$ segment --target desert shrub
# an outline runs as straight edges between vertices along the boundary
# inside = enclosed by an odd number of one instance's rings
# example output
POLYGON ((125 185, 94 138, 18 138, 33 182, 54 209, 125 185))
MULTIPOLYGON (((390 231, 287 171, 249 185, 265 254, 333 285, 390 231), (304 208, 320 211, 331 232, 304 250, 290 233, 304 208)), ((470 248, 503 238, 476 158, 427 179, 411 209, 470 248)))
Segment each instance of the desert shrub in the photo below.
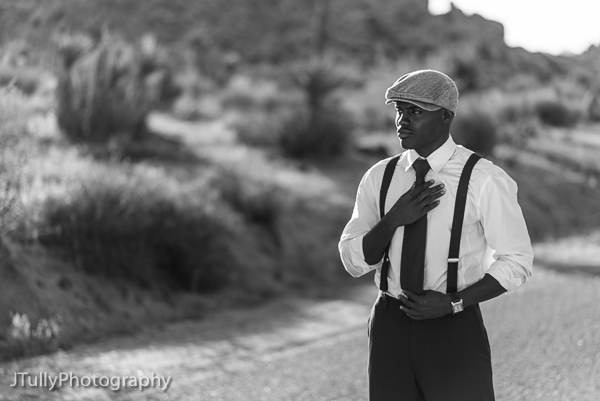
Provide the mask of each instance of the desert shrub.
POLYGON ((493 119, 487 114, 481 111, 474 110, 464 114, 462 113, 456 116, 451 129, 453 138, 456 142, 484 156, 488 156, 493 154, 493 150, 497 141, 497 128, 493 119))
POLYGON ((214 179, 213 184, 220 192, 221 196, 232 208, 240 213, 247 221, 261 225, 269 229, 274 229, 279 215, 282 208, 282 196, 277 187, 264 181, 260 181, 247 177, 243 177, 238 173, 231 171, 224 171, 214 179))
POLYGON ((228 123, 229 127, 235 131, 238 140, 243 143, 252 146, 276 147, 278 141, 277 137, 278 131, 278 121, 276 117, 263 112, 256 112, 251 114, 241 113, 237 114, 231 118, 228 123))
POLYGON ((228 81, 235 72, 240 63, 240 56, 235 52, 227 51, 220 47, 215 45, 214 41, 210 39, 211 35, 204 27, 197 27, 189 32, 184 39, 193 56, 193 61, 198 70, 217 85, 222 86, 228 81))
POLYGON ((323 58, 315 58, 306 63, 294 66, 288 71, 288 76, 293 87, 304 95, 304 105, 289 108, 288 112, 282 113, 278 119, 276 129, 277 144, 284 155, 295 158, 320 158, 339 155, 345 151, 352 141, 350 117, 333 97, 337 90, 352 83, 350 76, 339 73, 331 61, 323 58))
POLYGON ((60 75, 57 90, 57 120, 65 135, 74 140, 84 140, 103 141, 116 134, 134 136, 143 134, 145 127, 145 120, 151 110, 159 106, 165 97, 173 96, 168 91, 170 79, 170 73, 165 52, 149 36, 137 44, 130 44, 115 36, 105 33, 95 45, 91 39, 79 36, 62 37, 59 41, 59 53, 63 62, 63 69, 60 75))
POLYGON ((598 95, 594 95, 596 96, 593 96, 589 103, 586 111, 587 115, 587 118, 591 121, 595 122, 599 122, 600 120, 600 98, 598 95))
POLYGON ((517 123, 522 120, 531 119, 531 117, 535 117, 536 113, 533 107, 529 104, 525 102, 518 103, 508 103, 508 102, 499 109, 498 116, 499 118, 508 123, 517 123))
POLYGON ((292 86, 298 89, 303 93, 308 111, 312 114, 320 114, 326 106, 327 102, 336 91, 350 83, 350 78, 343 75, 337 72, 335 64, 330 61, 318 58, 319 59, 312 59, 306 63, 292 66, 287 73, 292 86))
POLYGON ((542 122, 549 125, 560 127, 570 127, 575 125, 579 118, 579 113, 573 109, 569 108, 567 105, 555 100, 546 100, 538 102, 535 106, 535 111, 542 122))
POLYGON ((281 116, 276 128, 277 144, 283 154, 293 158, 323 158, 340 155, 349 148, 353 141, 350 118, 343 110, 335 108, 317 113, 313 113, 301 107, 281 116))
POLYGON ((37 207, 39 215, 37 224, 38 238, 43 245, 62 248, 79 269, 87 273, 113 278, 127 279, 144 286, 154 287, 167 284, 191 290, 204 291, 216 290, 226 283, 230 273, 234 270, 233 261, 227 259, 227 238, 230 223, 215 197, 203 185, 187 188, 175 183, 171 183, 164 177, 154 177, 132 172, 128 176, 115 170, 109 170, 101 174, 93 174, 66 195, 50 195, 37 207))
POLYGON ((320 158, 339 155, 348 148, 352 141, 350 117, 334 97, 335 91, 352 81, 346 75, 338 74, 331 63, 322 59, 314 59, 308 62, 291 66, 281 72, 282 79, 281 87, 270 86, 266 83, 258 84, 242 79, 235 85, 238 90, 231 90, 225 100, 228 107, 238 109, 229 122, 241 142, 257 146, 269 146, 277 148, 286 156, 294 158, 320 158))

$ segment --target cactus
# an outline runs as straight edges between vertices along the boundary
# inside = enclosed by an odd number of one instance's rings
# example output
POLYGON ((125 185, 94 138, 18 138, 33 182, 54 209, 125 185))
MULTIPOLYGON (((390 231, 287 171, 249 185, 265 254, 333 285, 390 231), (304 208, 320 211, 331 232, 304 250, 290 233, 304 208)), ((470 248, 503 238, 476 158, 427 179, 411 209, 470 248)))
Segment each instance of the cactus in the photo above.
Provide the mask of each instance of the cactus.
POLYGON ((151 110, 158 106, 164 90, 164 81, 170 77, 165 54, 151 37, 146 37, 138 44, 130 44, 120 38, 105 32, 95 46, 89 46, 90 42, 77 37, 63 39, 59 44, 59 53, 63 60, 63 67, 57 89, 57 120, 65 135, 74 140, 105 141, 116 135, 139 136, 145 132, 145 121, 151 110))

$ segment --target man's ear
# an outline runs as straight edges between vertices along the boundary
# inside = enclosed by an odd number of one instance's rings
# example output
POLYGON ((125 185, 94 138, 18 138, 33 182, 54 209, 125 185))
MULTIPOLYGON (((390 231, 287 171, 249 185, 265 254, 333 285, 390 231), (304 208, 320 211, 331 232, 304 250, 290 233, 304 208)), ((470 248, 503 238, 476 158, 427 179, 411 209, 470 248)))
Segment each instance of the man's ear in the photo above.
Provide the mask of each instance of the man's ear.
POLYGON ((454 117, 454 113, 446 109, 443 109, 442 116, 442 124, 448 124, 452 122, 454 117))

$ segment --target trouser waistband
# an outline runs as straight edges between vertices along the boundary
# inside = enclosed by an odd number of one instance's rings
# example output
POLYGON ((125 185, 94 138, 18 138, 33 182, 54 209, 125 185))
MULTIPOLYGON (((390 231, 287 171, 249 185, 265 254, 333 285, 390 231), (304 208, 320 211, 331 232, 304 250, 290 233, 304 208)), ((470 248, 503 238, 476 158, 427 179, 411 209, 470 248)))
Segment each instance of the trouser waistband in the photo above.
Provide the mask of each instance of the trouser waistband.
MULTIPOLYGON (((403 305, 402 301, 401 300, 386 292, 381 292, 380 290, 379 297, 380 298, 384 298, 384 301, 387 302, 388 307, 398 307, 398 308, 403 305)), ((464 310, 467 310, 475 307, 479 305, 477 304, 465 308, 464 310)))

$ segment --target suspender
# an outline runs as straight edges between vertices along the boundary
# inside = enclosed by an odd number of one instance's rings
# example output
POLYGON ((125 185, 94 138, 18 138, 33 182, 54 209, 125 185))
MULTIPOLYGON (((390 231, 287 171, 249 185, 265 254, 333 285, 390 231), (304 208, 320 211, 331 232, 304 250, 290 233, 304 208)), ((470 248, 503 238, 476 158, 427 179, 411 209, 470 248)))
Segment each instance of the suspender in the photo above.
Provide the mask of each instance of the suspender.
MULTIPOLYGON (((463 169, 460 179, 455 202, 455 206, 451 234, 448 260, 447 283, 447 293, 452 293, 457 291, 457 277, 460 243, 468 190, 468 186, 471 174, 474 167, 481 157, 480 155, 473 153, 468 160, 463 169)), ((400 156, 400 154, 390 160, 386 166, 380 192, 380 217, 383 218, 385 211, 385 203, 390 183, 396 166, 400 156)), ((385 249, 383 262, 380 277, 380 290, 385 293, 388 288, 387 278, 389 266, 389 251, 390 243, 385 249)))
MULTIPOLYGON (((385 203, 389 187, 394 171, 400 157, 400 154, 390 160, 386 166, 383 179, 382 186, 380 190, 380 216, 382 219, 385 214, 385 203)), ((389 261, 389 250, 391 242, 389 242, 385 249, 383 262, 380 277, 380 289, 382 292, 386 292, 388 288, 387 276, 390 262, 389 261)))
POLYGON ((461 237, 468 190, 468 186, 471 174, 474 167, 481 157, 480 155, 473 153, 468 160, 463 169, 460 179, 455 202, 455 206, 452 227, 448 260, 447 283, 447 293, 455 293, 457 290, 457 276, 459 257, 460 241, 461 237))

